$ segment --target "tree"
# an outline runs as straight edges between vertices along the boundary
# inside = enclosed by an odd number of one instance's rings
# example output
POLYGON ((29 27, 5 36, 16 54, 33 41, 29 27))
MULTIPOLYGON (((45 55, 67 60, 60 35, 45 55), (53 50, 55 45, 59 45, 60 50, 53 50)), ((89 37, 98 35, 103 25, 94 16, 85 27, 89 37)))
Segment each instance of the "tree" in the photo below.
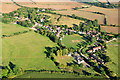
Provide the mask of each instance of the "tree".
POLYGON ((104 25, 107 25, 107 19, 105 15, 104 18, 104 25))
POLYGON ((101 26, 99 24, 98 29, 99 33, 101 30, 101 26))
POLYGON ((88 21, 88 26, 92 28, 93 28, 93 25, 91 21, 88 21))
POLYGON ((96 28, 98 25, 98 20, 96 18, 93 22, 93 24, 96 28))
POLYGON ((60 49, 61 50, 57 50, 57 56, 62 56, 62 50, 60 49))
POLYGON ((64 28, 67 29, 69 27, 66 25, 64 25, 64 28))
POLYGON ((81 21, 79 25, 80 31, 83 31, 83 25, 84 25, 81 21))
POLYGON ((68 49, 63 49, 62 51, 62 55, 64 55, 68 54, 68 49))
POLYGON ((53 36, 53 41, 56 43, 58 43, 58 37, 57 36, 53 36))
POLYGON ((83 65, 82 63, 78 65, 80 66, 78 67, 81 67, 82 69, 83 65))
POLYGON ((9 71, 9 70, 7 66, 3 66, 2 73, 2 77, 8 77, 9 71))

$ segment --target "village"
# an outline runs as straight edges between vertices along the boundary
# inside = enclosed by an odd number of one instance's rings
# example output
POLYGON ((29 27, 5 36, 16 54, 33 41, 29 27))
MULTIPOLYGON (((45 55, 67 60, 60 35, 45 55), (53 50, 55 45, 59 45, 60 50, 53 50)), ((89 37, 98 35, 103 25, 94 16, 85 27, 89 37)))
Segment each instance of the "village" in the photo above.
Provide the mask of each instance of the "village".
MULTIPOLYGON (((61 42, 62 40, 66 35, 70 35, 74 34, 83 35, 87 37, 90 37, 88 36, 96 38, 95 42, 93 43, 96 43, 97 46, 90 46, 91 48, 87 50, 86 49, 86 53, 87 53, 91 54, 89 56, 85 56, 83 52, 82 54, 82 49, 85 47, 81 48, 80 53, 77 52, 69 53, 66 55, 73 57, 75 61, 75 63, 76 61, 78 65, 79 64, 83 63, 85 67, 86 66, 90 67, 90 65, 86 63, 82 57, 84 57, 84 58, 93 60, 93 61, 98 63, 99 64, 104 64, 104 60, 99 59, 95 56, 98 56, 94 54, 96 52, 104 49, 104 45, 103 47, 101 44, 100 45, 98 41, 103 41, 103 40, 100 35, 101 33, 100 31, 96 30, 95 30, 84 31, 73 29, 77 27, 70 28, 69 29, 67 25, 48 25, 50 24, 45 25, 42 23, 45 23, 46 17, 45 19, 46 15, 41 15, 42 18, 40 18, 40 23, 36 22, 33 23, 35 24, 31 27, 29 28, 31 29, 35 31, 35 32, 44 30, 46 32, 50 32, 54 34, 55 37, 56 35, 57 39, 59 39, 61 42)), ((19 24, 19 21, 30 21, 27 23, 32 23, 30 18, 22 18, 15 16, 14 18, 18 20, 13 23, 14 24, 19 24)), ((38 8, 37 12, 42 12, 40 11, 45 12, 47 10, 43 8, 44 9, 40 9, 40 10, 38 8)), ((37 14, 38 16, 41 14, 37 14)), ((13 15, 18 15, 16 14, 15 14, 13 15)), ((109 35, 108 33, 107 35, 109 35)), ((88 46, 89 48, 89 45, 88 46)))
MULTIPOLYGON (((63 68, 63 66, 61 67, 62 64, 61 63, 57 61, 56 57, 63 56, 65 56, 73 58, 72 62, 65 64, 74 64, 79 66, 80 68, 80 65, 83 65, 83 67, 91 68, 91 67, 97 72, 101 74, 105 70, 109 72, 109 69, 106 68, 105 63, 110 62, 110 60, 109 56, 106 55, 106 50, 107 48, 106 43, 110 42, 117 39, 117 37, 113 35, 116 35, 114 34, 101 31, 101 25, 98 24, 98 20, 97 19, 93 20, 87 20, 86 18, 84 22, 80 22, 78 26, 75 22, 74 24, 71 28, 67 25, 56 25, 52 24, 50 20, 51 16, 49 16, 42 13, 48 13, 48 11, 51 15, 51 9, 46 9, 44 8, 40 9, 32 8, 27 10, 30 12, 26 14, 25 16, 26 12, 20 13, 16 11, 15 12, 10 14, 11 17, 12 15, 12 24, 17 24, 28 28, 36 33, 40 34, 40 35, 48 37, 51 41, 57 44, 57 46, 55 47, 49 47, 48 50, 46 48, 47 54, 47 56, 46 57, 51 59, 55 64, 55 65, 61 69, 65 69, 66 71, 66 67, 69 67, 70 65, 64 66, 67 66, 63 68), (73 48, 73 46, 69 47, 68 47, 62 43, 63 40, 66 36, 73 35, 75 34, 79 36, 77 37, 81 37, 82 41, 80 41, 78 40, 76 47, 77 45, 77 48, 73 48), (105 68, 104 70, 102 69, 105 68), (20 14, 22 15, 19 15, 20 14)), ((4 14, 4 16, 10 16, 5 14, 4 14)), ((18 9, 21 11, 26 10, 18 9)), ((59 16, 65 16, 63 15, 59 14, 61 15, 59 16)), ((104 72, 103 75, 106 75, 104 72)), ((70 43, 73 44, 75 43, 70 43)), ((73 70, 74 72, 74 69, 73 70)))

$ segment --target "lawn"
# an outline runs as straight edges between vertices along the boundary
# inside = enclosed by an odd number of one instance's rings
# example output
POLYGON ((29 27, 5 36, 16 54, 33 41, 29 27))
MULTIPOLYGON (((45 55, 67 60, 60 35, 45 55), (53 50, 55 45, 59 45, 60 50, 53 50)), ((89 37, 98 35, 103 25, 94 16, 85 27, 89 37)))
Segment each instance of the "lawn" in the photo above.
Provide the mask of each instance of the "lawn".
POLYGON ((78 48, 77 47, 76 45, 80 42, 83 41, 82 37, 80 35, 76 34, 72 35, 68 35, 63 38, 62 43, 68 47, 78 48))
MULTIPOLYGON (((7 64, 11 61, 12 62, 23 69, 23 70, 30 69, 51 69, 56 70, 57 68, 53 62, 48 58, 46 58, 46 54, 44 53, 45 49, 45 47, 52 47, 57 45, 54 43, 48 38, 32 31, 30 31, 30 32, 14 36, 6 38, 2 38, 2 64, 5 65, 9 65, 7 64)), ((21 26, 18 26, 18 31, 20 30, 21 26)), ((9 34, 13 33, 11 31, 15 28, 13 28, 9 31, 12 33, 9 34)), ((16 28, 15 27, 16 31, 17 31, 17 28, 16 28)), ((10 25, 12 24, 7 24, 10 25)), ((14 29, 13 32, 15 31, 14 29)), ((16 26, 17 27, 17 24, 16 26)), ((22 32, 22 29, 21 30, 22 32)))
POLYGON ((85 22, 80 20, 79 20, 67 17, 63 16, 59 19, 59 21, 56 20, 61 16, 54 14, 45 13, 43 14, 51 16, 50 21, 51 19, 52 24, 57 25, 68 25, 68 27, 73 27, 73 24, 75 24, 79 25, 81 21, 82 22, 85 22))
MULTIPOLYGON (((107 43, 107 53, 106 54, 111 58, 112 62, 106 63, 106 64, 110 69, 111 70, 115 72, 116 73, 118 73, 118 63, 119 65, 118 60, 118 43, 120 46, 120 41, 116 40, 118 41, 113 41, 109 43, 107 43)), ((120 75, 119 74, 119 76, 120 76, 120 75)))

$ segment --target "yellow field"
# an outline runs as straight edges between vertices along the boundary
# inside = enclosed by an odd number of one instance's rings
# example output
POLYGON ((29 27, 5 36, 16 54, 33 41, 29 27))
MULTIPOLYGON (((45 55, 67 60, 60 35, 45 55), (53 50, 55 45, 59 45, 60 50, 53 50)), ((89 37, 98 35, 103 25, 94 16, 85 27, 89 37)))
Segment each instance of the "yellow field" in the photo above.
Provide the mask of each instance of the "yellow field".
POLYGON ((78 10, 80 11, 70 10, 68 11, 55 11, 56 13, 60 13, 66 15, 70 15, 75 14, 77 16, 85 18, 92 20, 98 19, 99 23, 99 24, 103 24, 104 16, 102 15, 92 13, 84 11, 82 11, 78 10))
POLYGON ((80 22, 84 22, 83 21, 74 19, 72 18, 67 17, 63 16, 62 16, 58 22, 57 19, 61 16, 58 15, 46 13, 43 14, 51 16, 51 19, 50 19, 52 23, 52 24, 57 25, 68 25, 68 27, 72 27, 74 23, 75 24, 79 25, 80 22))
POLYGON ((1 3, 0 5, 0 9, 2 9, 1 12, 4 13, 8 13, 18 9, 19 8, 21 8, 13 3, 1 3))
MULTIPOLYGON (((28 1, 24 2, 17 1, 17 3, 23 6, 29 7, 33 7, 44 8, 50 8, 59 10, 60 9, 71 9, 75 7, 81 7, 85 5, 86 5, 86 4, 74 2, 36 2, 34 3, 30 1, 26 2, 28 1)), ((21 8, 13 3, 14 2, 8 1, 9 2, 5 1, 7 2, 3 2, 0 4, 0 8, 1 8, 3 13, 8 13, 13 11, 19 8, 21 8)))
POLYGON ((120 27, 116 27, 106 26, 101 26, 101 29, 107 32, 118 33, 120 33, 119 28, 120 30, 120 27))

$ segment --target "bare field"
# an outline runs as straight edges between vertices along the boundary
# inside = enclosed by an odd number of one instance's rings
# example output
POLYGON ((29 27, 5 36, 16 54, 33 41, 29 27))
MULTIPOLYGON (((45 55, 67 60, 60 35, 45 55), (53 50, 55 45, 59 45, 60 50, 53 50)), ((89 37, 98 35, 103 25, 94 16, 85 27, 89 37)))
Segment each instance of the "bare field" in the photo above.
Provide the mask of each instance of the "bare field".
POLYGON ((0 9, 2 9, 1 12, 4 13, 8 13, 18 9, 19 8, 21 8, 13 3, 1 3, 0 5, 0 9))
POLYGON ((120 27, 116 27, 106 26, 101 26, 101 29, 107 32, 117 33, 115 34, 120 33, 119 29, 120 31, 120 27))
POLYGON ((118 9, 109 9, 103 8, 92 6, 92 7, 84 9, 80 9, 86 11, 99 12, 106 14, 107 22, 109 24, 114 24, 118 25, 119 24, 118 21, 118 9))
POLYGON ((82 3, 78 3, 78 2, 35 2, 35 3, 32 3, 32 2, 17 2, 19 4, 23 6, 27 6, 27 7, 38 7, 38 8, 53 8, 53 9, 70 9, 75 7, 82 7, 83 5, 87 5, 82 3), (36 4, 35 3, 36 3, 36 4))
POLYGON ((102 15, 92 13, 84 11, 80 11, 70 10, 68 11, 56 11, 54 12, 66 15, 70 15, 75 14, 77 16, 85 18, 92 20, 98 19, 99 23, 99 24, 103 24, 104 16, 102 15))
MULTIPOLYGON (((109 2, 114 3, 118 3, 120 1, 118 0, 109 0, 109 2)), ((97 1, 103 2, 107 2, 107 0, 99 0, 97 1)))

